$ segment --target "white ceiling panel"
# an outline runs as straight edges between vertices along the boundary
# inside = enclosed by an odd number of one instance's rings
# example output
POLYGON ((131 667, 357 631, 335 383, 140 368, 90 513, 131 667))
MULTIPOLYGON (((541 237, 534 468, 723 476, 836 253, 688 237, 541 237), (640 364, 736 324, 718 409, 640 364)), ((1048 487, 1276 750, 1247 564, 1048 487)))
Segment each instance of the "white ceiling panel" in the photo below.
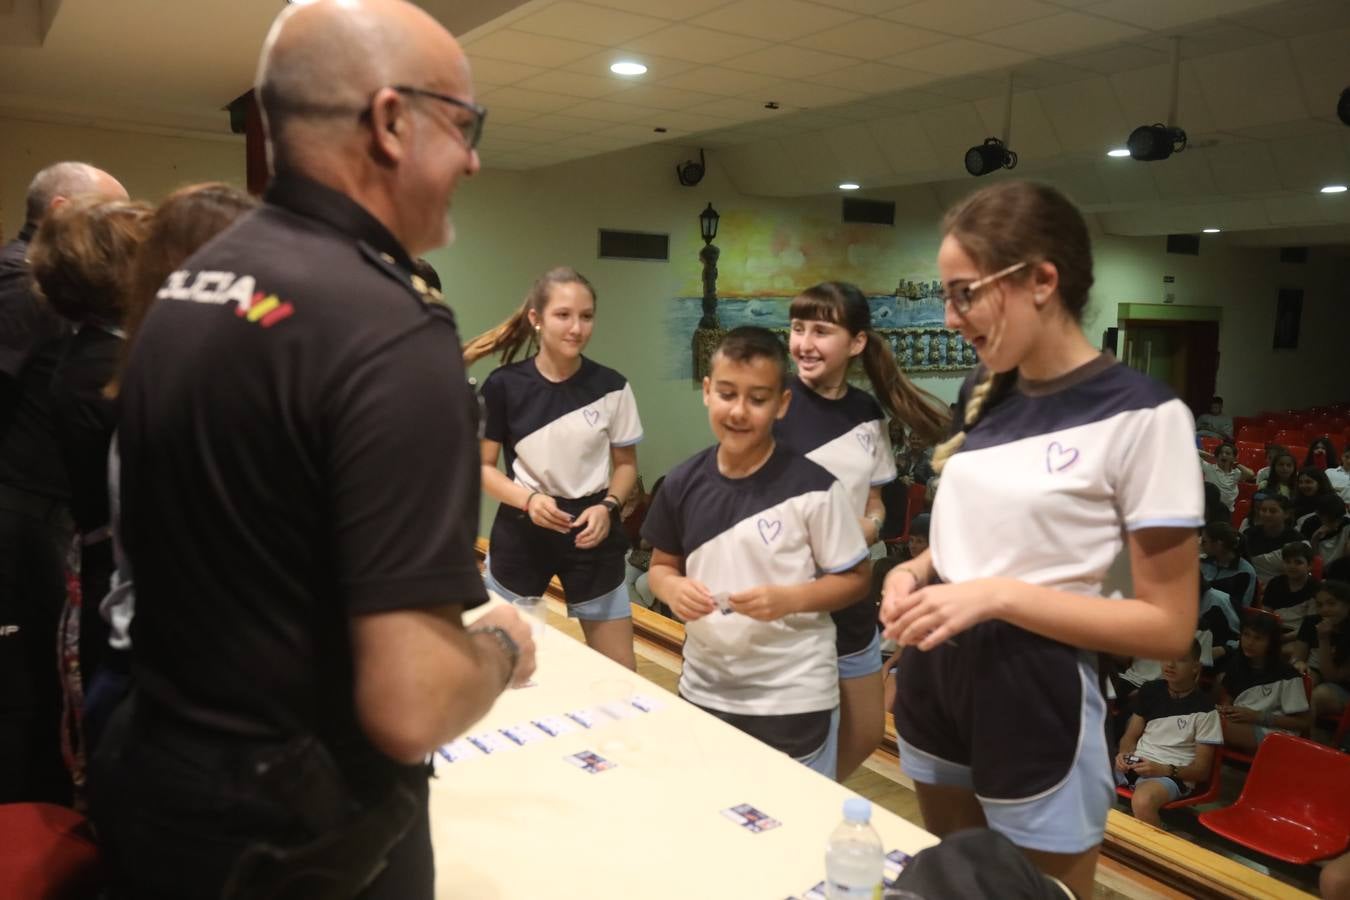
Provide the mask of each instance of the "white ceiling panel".
POLYGON ((773 76, 756 73, 744 72, 712 66, 704 66, 691 69, 683 73, 659 79, 659 84, 722 96, 741 96, 762 91, 778 83, 779 79, 773 76))
POLYGON ((871 130, 863 123, 828 129, 820 135, 830 149, 838 163, 836 171, 843 172, 843 176, 865 184, 871 179, 891 175, 891 169, 871 130))
POLYGON ((681 23, 627 42, 627 47, 640 52, 646 52, 699 63, 715 63, 770 46, 770 42, 752 37, 717 31, 681 23))
POLYGON ((1172 35, 1151 37, 1137 42, 1142 46, 1170 56, 1173 37, 1180 36, 1181 57, 1187 60, 1260 45, 1268 45, 1273 41, 1271 36, 1259 30, 1231 22, 1223 21, 1185 29, 1181 29, 1172 35))
POLYGON ((1068 55, 1061 58, 1062 62, 1072 67, 1107 75, 1165 64, 1169 61, 1169 54, 1165 51, 1137 44, 1126 43, 1110 47, 1095 49, 1091 51, 1068 55))
POLYGON ((700 110, 664 111, 656 112, 645 118, 640 124, 665 127, 675 130, 691 133, 699 133, 723 128, 730 124, 730 120, 715 116, 708 115, 700 110))
MULTIPOLYGON (((1168 116, 1171 85, 1171 66, 1163 65, 1111 75, 1110 80, 1127 123, 1126 133, 1121 136, 1119 143, 1123 144, 1128 131, 1139 125, 1163 122, 1168 116)), ((1177 124, 1190 134, 1196 134, 1220 130, 1206 101, 1200 80, 1192 64, 1188 62, 1181 66, 1177 124)))
POLYGON ((1332 31, 1350 26, 1350 4, 1342 0, 1306 0, 1306 2, 1285 3, 1239 14, 1233 17, 1239 22, 1278 37, 1291 37, 1304 34, 1332 31))
POLYGON ((525 121, 536 119, 540 114, 538 110, 529 110, 514 108, 493 103, 490 107, 490 123, 487 130, 491 131, 500 125, 518 124, 525 121))
POLYGON ((1308 114, 1289 50, 1284 44, 1277 44, 1270 48, 1256 48, 1225 53, 1192 61, 1188 66, 1197 76, 1217 130, 1227 130, 1291 120, 1308 114))
POLYGON ((1136 164, 1146 166, 1153 177, 1160 196, 1170 200, 1177 199, 1187 200, 1214 195, 1216 191, 1213 176, 1205 156, 1206 151, 1190 150, 1174 155, 1167 160, 1136 164))
POLYGON ((979 76, 973 75, 934 82, 925 88, 930 92, 958 100, 971 101, 994 97, 1005 97, 1007 92, 1008 81, 1006 76, 999 77, 979 76))
POLYGON ((1038 88, 1080 80, 1095 76, 1097 72, 1064 62, 1046 59, 1034 59, 1027 62, 1019 64, 1013 68, 1015 83, 1018 88, 1038 88))
POLYGON ((604 45, 618 44, 662 28, 668 24, 666 20, 568 0, 559 0, 530 15, 512 22, 510 27, 514 30, 604 45))
POLYGON ((524 89, 565 94, 573 97, 584 98, 596 98, 614 94, 632 88, 632 83, 615 76, 602 77, 573 72, 565 70, 553 69, 520 81, 513 86, 524 89))
POLYGON ((532 110, 540 113, 560 111, 575 106, 580 102, 580 98, 561 93, 553 93, 526 89, 515 85, 493 89, 484 93, 481 99, 485 106, 499 105, 522 110, 532 110))
POLYGON ((987 136, 974 104, 963 103, 938 109, 922 111, 918 115, 928 142, 933 148, 942 163, 952 159, 963 163, 966 152, 972 145, 981 143, 987 136))
POLYGON ((929 90, 917 90, 911 89, 877 96, 870 98, 869 102, 889 109, 903 111, 920 111, 945 106, 951 104, 951 98, 942 95, 929 90))
POLYGON ((470 42, 465 49, 472 60, 481 57, 549 68, 566 65, 593 54, 599 49, 597 45, 507 29, 500 29, 470 42))
POLYGON ((681 20, 693 17, 725 4, 728 0, 681 0, 677 3, 670 0, 592 0, 597 5, 624 11, 673 20, 681 20))
POLYGON ((603 77, 614 77, 610 71, 611 64, 620 61, 632 60, 636 57, 648 67, 648 73, 640 78, 625 77, 625 81, 634 84, 638 84, 662 80, 696 68, 698 64, 685 60, 680 60, 648 53, 638 54, 625 48, 616 48, 602 50, 562 66, 566 70, 603 77))
POLYGON ((633 123, 643 118, 651 111, 641 106, 608 100, 590 100, 578 104, 569 108, 569 112, 583 118, 593 119, 614 124, 633 123))
POLYGON ((612 98, 627 105, 646 107, 657 110, 689 110, 719 99, 716 95, 700 92, 690 91, 662 85, 639 84, 612 98))
POLYGON ((1082 7, 1082 11, 1154 31, 1162 31, 1189 25, 1193 23, 1270 4, 1273 0, 1101 0, 1096 3, 1082 7))
POLYGON ((870 60, 877 60, 892 57, 899 53, 940 43, 949 38, 944 34, 875 18, 854 19, 856 20, 799 38, 792 43, 800 46, 870 60))
POLYGON ((1350 85, 1350 27, 1302 36, 1289 40, 1289 47, 1309 111, 1313 116, 1324 116, 1331 121, 1340 92, 1350 85))
MULTIPOLYGON (((1010 146, 1023 160, 1048 159, 1060 155, 1063 151, 1044 109, 1039 94, 1032 92, 1021 92, 1014 95, 1010 146)), ((1005 100, 1001 98, 989 98, 975 102, 976 109, 984 126, 986 136, 1001 136, 1005 110, 1005 100)))
POLYGON ((1280 191, 1282 187, 1274 162, 1269 145, 1262 142, 1248 142, 1223 144, 1204 151, 1217 193, 1228 195, 1275 192, 1280 191))
POLYGON ((1271 143, 1270 147, 1276 170, 1284 187, 1297 190, 1305 190, 1311 193, 1326 184, 1339 181, 1343 183, 1350 170, 1350 161, 1339 135, 1328 134, 1322 137, 1276 141, 1271 143))
POLYGON ((510 85, 547 71, 542 67, 500 60, 480 56, 470 48, 468 55, 475 80, 482 83, 500 86, 510 85))
POLYGON ((890 168, 897 173, 914 175, 936 169, 944 162, 928 138, 923 123, 918 114, 907 114, 877 120, 869 123, 869 129, 874 136, 890 168))
POLYGON ((775 41, 789 41, 842 24, 857 16, 849 12, 799 0, 735 0, 729 4, 694 18, 694 23, 708 28, 775 41))
POLYGON ((1047 56, 1085 49, 1096 45, 1132 39, 1147 34, 1142 29, 1105 19, 1074 12, 1062 12, 1054 16, 979 33, 980 40, 1039 56, 1047 56))
POLYGON ((1057 138, 1067 153, 1087 153, 1095 157, 1113 146, 1119 146, 1128 131, 1128 124, 1109 82, 1103 77, 1044 88, 1039 92, 1041 102, 1057 138))
POLYGON ((819 108, 854 102, 862 99, 866 94, 824 84, 794 81, 780 83, 775 89, 775 100, 785 107, 819 108))
POLYGON ((780 44, 727 61, 723 64, 729 68, 777 76, 783 78, 802 78, 848 67, 857 63, 855 59, 803 48, 780 44))
POLYGON ((1148 165, 1128 159, 1105 158, 1098 161, 1099 175, 1107 189, 1110 200, 1115 207, 1125 207, 1153 202, 1157 202, 1157 191, 1155 183, 1148 170, 1148 165))
POLYGON ((962 38, 957 38, 936 45, 896 55, 885 61, 891 64, 944 76, 954 76, 986 72, 1030 60, 1030 55, 1020 51, 962 38))
POLYGON ((885 18, 910 25, 919 26, 957 36, 966 36, 1049 17, 1063 11, 1057 7, 1039 0, 968 0, 962 3, 949 0, 922 0, 881 15, 885 18))
POLYGON ((823 84, 869 94, 893 91, 933 81, 934 77, 928 73, 872 62, 868 62, 816 75, 813 80, 823 84))

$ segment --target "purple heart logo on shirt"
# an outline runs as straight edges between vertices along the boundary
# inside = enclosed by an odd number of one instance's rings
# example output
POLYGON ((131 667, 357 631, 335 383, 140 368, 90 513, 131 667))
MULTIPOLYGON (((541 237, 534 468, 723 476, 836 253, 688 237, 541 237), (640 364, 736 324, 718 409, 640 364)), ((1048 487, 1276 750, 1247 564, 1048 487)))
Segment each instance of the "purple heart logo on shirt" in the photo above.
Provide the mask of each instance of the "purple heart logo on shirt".
POLYGON ((855 435, 858 441, 869 454, 874 453, 874 438, 872 434, 868 432, 856 432, 855 435))
POLYGON ((587 423, 592 427, 596 425, 600 418, 600 414, 598 410, 588 409, 583 409, 583 416, 587 423))
POLYGON ((1079 458, 1079 451, 1075 448, 1066 448, 1056 440, 1048 446, 1046 459, 1047 471, 1052 473, 1064 471, 1073 465, 1079 458))
POLYGON ((781 532, 782 528, 782 524, 781 520, 774 520, 772 521, 762 518, 757 521, 757 526, 759 534, 764 543, 767 545, 777 538, 781 532))
POLYGON ((1179 730, 1184 730, 1186 723, 1185 719, 1179 717, 1176 721, 1177 726, 1179 730))

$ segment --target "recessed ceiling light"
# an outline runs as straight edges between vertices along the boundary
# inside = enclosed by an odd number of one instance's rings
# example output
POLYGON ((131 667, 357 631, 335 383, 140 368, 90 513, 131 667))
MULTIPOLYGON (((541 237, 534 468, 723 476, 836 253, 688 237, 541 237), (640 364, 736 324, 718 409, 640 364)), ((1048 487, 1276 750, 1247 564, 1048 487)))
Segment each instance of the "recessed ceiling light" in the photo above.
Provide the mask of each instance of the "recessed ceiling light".
POLYGON ((646 66, 640 63, 631 61, 621 61, 613 63, 610 67, 610 71, 615 74, 623 76, 638 76, 646 73, 648 70, 646 66))
POLYGON ((848 191, 857 190, 861 187, 859 184, 851 182, 843 182, 838 185, 838 189, 848 191))
POLYGON ((1221 229, 1217 228, 1202 228, 1203 233, 1210 234, 1216 234, 1221 232, 1221 229))
POLYGON ((1107 156, 1115 158, 1122 158, 1130 156, 1130 151, 1126 148, 1115 148, 1108 151, 1107 156))
POLYGON ((1340 184, 1334 184, 1332 185, 1328 185, 1321 188, 1321 193, 1330 194, 1343 193, 1347 191, 1347 186, 1340 184))

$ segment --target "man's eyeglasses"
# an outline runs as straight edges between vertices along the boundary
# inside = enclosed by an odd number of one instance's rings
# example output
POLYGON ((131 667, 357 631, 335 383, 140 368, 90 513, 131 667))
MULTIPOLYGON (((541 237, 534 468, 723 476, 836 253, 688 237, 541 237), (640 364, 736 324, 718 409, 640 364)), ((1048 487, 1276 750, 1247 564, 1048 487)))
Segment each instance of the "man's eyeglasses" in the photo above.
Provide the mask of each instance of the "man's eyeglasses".
POLYGON ((965 284, 953 287, 949 286, 944 288, 942 296, 945 303, 951 305, 958 315, 965 316, 973 305, 977 292, 988 285, 1020 270, 1028 265, 1025 261, 1021 261, 992 274, 965 284))
POLYGON ((405 95, 428 98, 440 101, 470 112, 473 117, 468 123, 457 125, 466 142, 468 149, 472 150, 476 149, 481 139, 488 110, 480 105, 467 102, 451 96, 407 85, 393 85, 392 89, 405 95))

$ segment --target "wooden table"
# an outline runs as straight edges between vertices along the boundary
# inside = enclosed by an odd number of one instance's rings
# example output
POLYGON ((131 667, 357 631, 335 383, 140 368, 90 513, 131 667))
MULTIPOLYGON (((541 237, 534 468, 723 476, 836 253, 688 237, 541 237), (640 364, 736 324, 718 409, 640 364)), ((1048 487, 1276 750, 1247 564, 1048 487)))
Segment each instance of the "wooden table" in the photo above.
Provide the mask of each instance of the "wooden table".
MULTIPOLYGON (((431 782, 430 806, 439 898, 469 900, 480 898, 764 898, 774 900, 801 895, 824 877, 825 844, 851 792, 637 676, 557 631, 546 629, 534 686, 506 693, 470 734, 494 732, 506 748, 486 756, 477 751, 451 764, 437 757, 437 778, 431 782), (663 705, 616 722, 602 712, 594 727, 517 746, 497 730, 606 703, 628 688, 663 705), (721 815, 721 809, 749 802, 783 823, 778 828, 754 834, 721 815), (595 751, 618 765, 593 775, 563 759, 582 750, 595 751)), ((886 848, 913 853, 936 842, 936 837, 874 805, 873 820, 886 848)))

